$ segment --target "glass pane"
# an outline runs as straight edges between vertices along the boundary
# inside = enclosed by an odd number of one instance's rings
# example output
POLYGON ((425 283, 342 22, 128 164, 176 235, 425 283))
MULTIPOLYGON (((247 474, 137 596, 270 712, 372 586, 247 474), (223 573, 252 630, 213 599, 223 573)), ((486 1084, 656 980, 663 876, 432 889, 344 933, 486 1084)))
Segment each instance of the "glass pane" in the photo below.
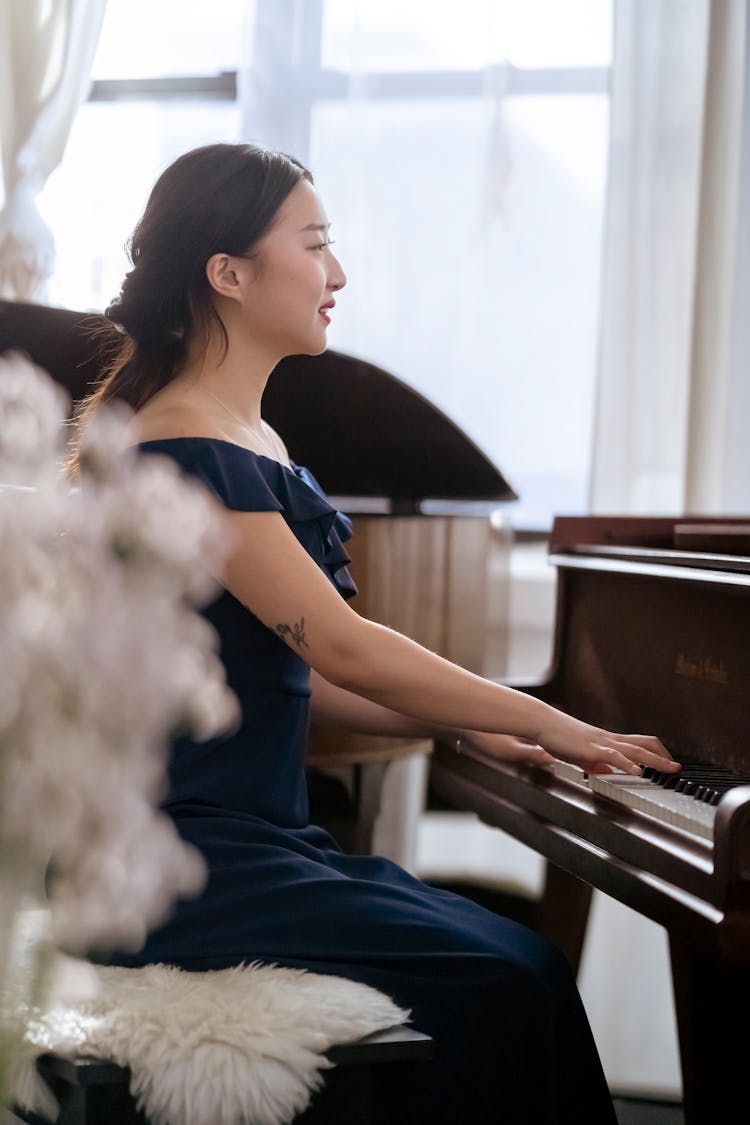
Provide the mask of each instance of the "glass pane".
POLYGON ((507 60, 519 67, 572 67, 609 65, 611 53, 612 0, 464 0, 459 7, 451 0, 385 0, 325 0, 322 58, 323 67, 353 71, 406 71, 476 69, 507 60))
POLYGON ((602 96, 541 96, 509 99, 327 103, 314 110, 311 164, 337 235, 337 249, 350 283, 340 296, 329 336, 329 346, 371 359, 413 385, 454 418, 510 479, 523 499, 512 511, 518 525, 547 526, 553 511, 584 511, 594 379, 600 264, 600 242, 608 133, 608 99, 602 96))
POLYGON ((610 66, 612 54, 612 0, 506 0, 507 33, 509 44, 509 59, 515 65, 522 68, 610 66))
POLYGON ((336 69, 384 71, 394 70, 475 69, 486 64, 488 35, 492 28, 496 0, 464 0, 460 19, 453 0, 411 0, 407 5, 401 0, 326 0, 323 31, 322 66, 336 69))
POLYGON ((153 183, 165 166, 183 152, 202 144, 238 140, 239 114, 236 103, 183 101, 88 103, 79 111, 62 164, 51 176, 39 198, 40 210, 55 235, 57 256, 55 272, 48 286, 48 299, 54 304, 81 310, 101 310, 116 296, 129 265, 124 246, 142 211, 153 183))
POLYGON ((246 0, 217 0, 209 5, 200 0, 108 0, 102 30, 92 70, 93 79, 111 79, 215 74, 224 70, 238 70, 241 61, 245 28, 246 0))

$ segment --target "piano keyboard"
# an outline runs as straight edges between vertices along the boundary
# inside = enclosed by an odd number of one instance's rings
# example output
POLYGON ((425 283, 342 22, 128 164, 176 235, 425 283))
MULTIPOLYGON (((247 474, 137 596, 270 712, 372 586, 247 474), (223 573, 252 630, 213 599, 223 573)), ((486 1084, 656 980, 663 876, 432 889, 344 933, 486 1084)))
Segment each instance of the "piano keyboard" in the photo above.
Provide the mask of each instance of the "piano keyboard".
POLYGON ((716 809, 722 794, 732 787, 750 783, 750 778, 733 774, 728 770, 705 763, 686 763, 679 774, 663 774, 647 767, 641 777, 619 773, 589 775, 574 765, 560 762, 551 767, 556 776, 581 785, 635 811, 649 815, 712 841, 716 809))

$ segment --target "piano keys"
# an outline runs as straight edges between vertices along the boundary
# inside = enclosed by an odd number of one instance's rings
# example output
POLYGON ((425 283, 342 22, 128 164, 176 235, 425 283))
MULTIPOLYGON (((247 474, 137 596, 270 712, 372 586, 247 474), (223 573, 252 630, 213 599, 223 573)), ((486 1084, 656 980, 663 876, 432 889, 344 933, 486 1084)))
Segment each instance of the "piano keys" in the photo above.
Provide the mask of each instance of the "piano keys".
POLYGON ((550 767, 557 775, 574 780, 581 786, 634 810, 713 841, 717 807, 723 794, 733 788, 750 784, 750 776, 738 775, 729 770, 721 770, 709 763, 689 762, 682 764, 680 775, 660 773, 647 766, 643 771, 643 776, 637 777, 620 773, 589 775, 573 764, 560 763, 550 767))
POLYGON ((746 1092, 744 1036, 739 1030, 750 1012, 750 556, 742 553, 750 541, 749 519, 596 518, 558 517, 550 536, 548 560, 556 569, 557 602, 553 652, 549 671, 541 682, 507 681, 588 722, 625 733, 657 734, 684 768, 679 775, 589 775, 567 763, 535 768, 504 764, 467 748, 459 757, 449 746, 438 746, 431 765, 431 784, 440 797, 457 808, 470 810, 538 851, 549 861, 538 924, 579 965, 593 886, 664 926, 668 932, 682 1073, 685 1125, 750 1122, 750 1092, 746 1092))

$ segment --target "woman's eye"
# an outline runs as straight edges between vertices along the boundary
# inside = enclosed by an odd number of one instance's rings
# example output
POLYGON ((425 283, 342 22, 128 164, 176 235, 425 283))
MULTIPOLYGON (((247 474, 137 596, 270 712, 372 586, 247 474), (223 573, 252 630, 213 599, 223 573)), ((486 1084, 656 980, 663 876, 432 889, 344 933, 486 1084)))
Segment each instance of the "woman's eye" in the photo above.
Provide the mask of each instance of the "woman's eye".
POLYGON ((334 244, 335 240, 329 240, 316 245, 311 249, 320 250, 325 248, 334 244))

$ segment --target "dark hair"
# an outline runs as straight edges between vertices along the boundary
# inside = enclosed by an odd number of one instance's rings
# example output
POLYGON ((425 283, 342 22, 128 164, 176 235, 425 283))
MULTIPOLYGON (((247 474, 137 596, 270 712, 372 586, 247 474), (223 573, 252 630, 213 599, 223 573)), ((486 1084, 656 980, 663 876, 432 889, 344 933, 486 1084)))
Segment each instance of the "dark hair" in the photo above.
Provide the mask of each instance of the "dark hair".
POLYGON ((105 315, 119 330, 102 335, 104 374, 91 394, 81 401, 75 414, 78 424, 103 402, 117 398, 137 410, 176 375, 191 333, 202 331, 207 338, 211 320, 217 325, 227 345, 226 329, 209 298, 210 286, 204 271, 208 259, 217 252, 246 256, 271 226, 281 205, 301 178, 313 183, 311 172, 293 157, 250 144, 213 144, 191 150, 174 161, 155 182, 144 212, 129 241, 127 250, 132 264, 118 296, 105 311, 105 315))

